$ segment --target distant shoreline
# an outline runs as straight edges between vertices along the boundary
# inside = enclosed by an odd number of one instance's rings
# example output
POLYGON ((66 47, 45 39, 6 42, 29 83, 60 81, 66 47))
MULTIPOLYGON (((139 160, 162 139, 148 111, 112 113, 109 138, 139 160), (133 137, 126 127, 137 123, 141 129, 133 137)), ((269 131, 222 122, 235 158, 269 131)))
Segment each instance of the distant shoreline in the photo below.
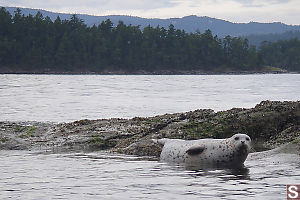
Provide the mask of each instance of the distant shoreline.
POLYGON ((192 70, 184 71, 180 70, 176 71, 165 70, 153 71, 144 71, 140 70, 142 71, 134 71, 130 72, 126 71, 106 71, 98 72, 86 71, 88 72, 80 71, 76 72, 72 71, 61 72, 57 71, 58 72, 52 71, 47 72, 27 71, 8 71, 0 72, 0 74, 26 74, 47 75, 241 75, 262 74, 300 74, 300 72, 291 72, 283 70, 276 70, 272 71, 272 70, 250 71, 204 71, 192 70))

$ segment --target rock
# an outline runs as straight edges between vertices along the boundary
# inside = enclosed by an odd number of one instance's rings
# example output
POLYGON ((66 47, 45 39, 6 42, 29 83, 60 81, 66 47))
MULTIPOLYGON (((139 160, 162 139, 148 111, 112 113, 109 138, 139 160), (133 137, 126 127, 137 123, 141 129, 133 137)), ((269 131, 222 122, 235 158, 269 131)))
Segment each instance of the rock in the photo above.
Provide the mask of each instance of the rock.
POLYGON ((279 162, 284 163, 288 161, 288 162, 292 161, 298 163, 300 162, 300 156, 299 158, 300 152, 300 137, 291 142, 284 144, 283 144, 278 147, 267 151, 251 153, 248 156, 248 160, 254 160, 270 158, 275 155, 279 161, 276 162, 279 162), (289 154, 293 154, 297 156, 292 156, 293 159, 292 160, 290 155, 289 157, 289 154), (281 154, 280 155, 280 156, 277 155, 281 154))
POLYGON ((88 151, 107 150, 114 152, 146 156, 158 156, 161 150, 160 147, 154 144, 151 139, 156 138, 178 138, 185 139, 218 138, 224 138, 229 137, 235 133, 241 132, 247 134, 252 138, 253 144, 253 148, 257 151, 274 148, 287 143, 293 141, 300 136, 300 101, 293 102, 289 101, 282 102, 276 101, 264 101, 254 107, 249 109, 239 108, 235 108, 225 111, 215 112, 209 109, 203 109, 182 113, 168 114, 152 117, 137 117, 130 119, 117 119, 81 120, 70 123, 55 124, 51 123, 29 122, 0 122, 0 149, 23 149, 49 151, 88 151))
POLYGON ((152 140, 148 139, 150 140, 142 140, 135 143, 133 143, 128 146, 120 151, 120 153, 131 154, 141 156, 154 156, 159 157, 160 153, 162 149, 161 148, 158 144, 152 142, 152 140))

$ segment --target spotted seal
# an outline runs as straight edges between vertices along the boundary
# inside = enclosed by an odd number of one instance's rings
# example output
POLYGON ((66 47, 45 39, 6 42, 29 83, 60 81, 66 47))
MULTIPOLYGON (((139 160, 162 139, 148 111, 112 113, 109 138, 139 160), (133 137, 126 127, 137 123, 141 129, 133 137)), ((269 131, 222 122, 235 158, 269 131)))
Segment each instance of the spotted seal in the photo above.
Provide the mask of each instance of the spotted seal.
POLYGON ((180 163, 184 163, 189 166, 194 165, 231 165, 235 166, 238 165, 242 165, 246 159, 248 155, 251 143, 251 140, 249 136, 245 134, 238 133, 229 138, 223 139, 206 139, 192 140, 170 139, 163 138, 156 141, 159 144, 163 146, 163 148, 160 157, 161 161, 165 162, 180 163))

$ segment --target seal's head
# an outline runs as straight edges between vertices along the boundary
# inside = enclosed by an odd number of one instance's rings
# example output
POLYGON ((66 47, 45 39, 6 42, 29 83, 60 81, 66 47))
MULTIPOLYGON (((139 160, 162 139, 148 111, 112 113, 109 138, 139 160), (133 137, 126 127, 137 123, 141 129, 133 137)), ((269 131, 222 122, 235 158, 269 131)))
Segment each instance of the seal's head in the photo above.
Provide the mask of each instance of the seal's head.
POLYGON ((248 135, 239 133, 234 135, 230 138, 230 139, 233 144, 238 150, 239 153, 244 154, 248 154, 251 144, 251 139, 248 135))

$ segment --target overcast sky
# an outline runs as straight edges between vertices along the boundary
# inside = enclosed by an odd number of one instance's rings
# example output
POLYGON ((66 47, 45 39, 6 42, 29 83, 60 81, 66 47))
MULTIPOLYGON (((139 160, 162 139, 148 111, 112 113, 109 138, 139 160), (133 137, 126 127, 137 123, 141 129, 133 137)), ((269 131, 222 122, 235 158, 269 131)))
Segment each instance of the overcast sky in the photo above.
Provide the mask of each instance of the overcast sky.
POLYGON ((252 21, 261 22, 282 22, 288 24, 300 24, 300 0, 0 0, 0 6, 12 6, 32 8, 38 8, 51 11, 58 12, 76 13, 96 15, 112 15, 112 14, 137 16, 149 18, 162 18, 181 17, 189 15, 206 16, 227 20, 233 22, 248 22, 252 21))

